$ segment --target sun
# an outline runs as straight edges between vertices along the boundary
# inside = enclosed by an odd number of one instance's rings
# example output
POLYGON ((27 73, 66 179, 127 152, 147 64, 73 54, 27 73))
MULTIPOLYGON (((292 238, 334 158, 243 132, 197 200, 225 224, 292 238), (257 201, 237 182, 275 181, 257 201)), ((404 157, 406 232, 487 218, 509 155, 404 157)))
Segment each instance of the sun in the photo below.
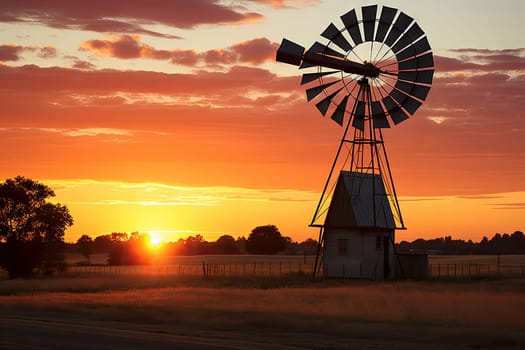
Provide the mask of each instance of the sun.
POLYGON ((162 243, 161 239, 155 236, 150 236, 149 241, 149 245, 153 248, 160 246, 161 242, 162 243))

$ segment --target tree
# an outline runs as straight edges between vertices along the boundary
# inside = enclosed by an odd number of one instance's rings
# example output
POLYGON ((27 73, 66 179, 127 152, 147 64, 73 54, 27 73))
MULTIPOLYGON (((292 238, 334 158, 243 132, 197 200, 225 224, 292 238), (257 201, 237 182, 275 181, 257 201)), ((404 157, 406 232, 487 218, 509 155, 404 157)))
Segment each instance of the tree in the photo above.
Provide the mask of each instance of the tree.
POLYGON ((77 248, 80 253, 86 258, 88 265, 90 262, 90 257, 93 251, 94 246, 94 242, 92 238, 90 236, 83 234, 77 241, 77 248))
POLYGON ((67 227, 74 223, 67 207, 60 204, 49 203, 48 199, 55 196, 54 190, 41 183, 18 175, 15 179, 8 179, 0 185, 0 266, 7 270, 10 278, 31 276, 35 268, 39 268, 48 274, 57 269, 65 268, 64 259, 62 254, 64 233, 67 227))
POLYGON ((222 235, 222 236, 218 238, 215 244, 216 250, 218 254, 238 254, 239 252, 239 248, 234 238, 230 235, 222 235))
POLYGON ((287 242, 282 236, 278 229, 275 225, 268 225, 264 226, 259 226, 253 229, 250 234, 246 242, 246 248, 248 253, 255 254, 274 254, 278 252, 283 251, 287 246, 287 242))
POLYGON ((98 236, 94 239, 93 244, 93 249, 95 253, 109 253, 112 249, 114 243, 111 238, 111 234, 107 234, 105 235, 98 236))
POLYGON ((111 250, 108 255, 108 265, 142 265, 151 263, 151 255, 147 252, 147 248, 149 237, 147 234, 141 234, 137 232, 134 232, 130 235, 123 233, 112 233, 113 245, 111 250), (123 239, 127 237, 127 240, 123 239))

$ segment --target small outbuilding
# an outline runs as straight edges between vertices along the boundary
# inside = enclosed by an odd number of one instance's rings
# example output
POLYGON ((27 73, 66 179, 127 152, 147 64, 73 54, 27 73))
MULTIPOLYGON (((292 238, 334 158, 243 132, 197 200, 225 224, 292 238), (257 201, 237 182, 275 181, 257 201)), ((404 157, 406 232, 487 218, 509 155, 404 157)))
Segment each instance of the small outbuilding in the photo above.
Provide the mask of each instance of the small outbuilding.
POLYGON ((389 196, 387 194, 380 174, 372 174, 349 171, 341 171, 339 175, 323 227, 324 250, 323 255, 324 276, 330 278, 392 279, 395 274, 395 263, 394 234, 396 227, 389 196))
POLYGON ((424 253, 397 253, 396 278, 401 279, 407 279, 420 280, 429 278, 429 269, 428 254, 424 253))

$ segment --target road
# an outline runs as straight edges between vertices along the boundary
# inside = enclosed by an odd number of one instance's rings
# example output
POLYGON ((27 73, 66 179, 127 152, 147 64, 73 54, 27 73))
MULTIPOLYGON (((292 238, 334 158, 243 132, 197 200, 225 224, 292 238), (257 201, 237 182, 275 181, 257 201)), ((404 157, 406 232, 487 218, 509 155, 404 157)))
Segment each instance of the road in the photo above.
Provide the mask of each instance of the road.
POLYGON ((197 349, 210 350, 233 349, 269 349, 295 350, 299 348, 240 339, 231 334, 227 334, 195 331, 190 334, 178 334, 169 330, 165 327, 157 328, 150 326, 141 329, 134 325, 119 324, 117 329, 114 323, 97 323, 77 321, 66 321, 46 318, 42 319, 19 317, 6 317, 0 316, 0 350, 65 350, 76 349, 81 350, 130 349, 152 349, 156 350, 173 349, 193 350, 197 349))

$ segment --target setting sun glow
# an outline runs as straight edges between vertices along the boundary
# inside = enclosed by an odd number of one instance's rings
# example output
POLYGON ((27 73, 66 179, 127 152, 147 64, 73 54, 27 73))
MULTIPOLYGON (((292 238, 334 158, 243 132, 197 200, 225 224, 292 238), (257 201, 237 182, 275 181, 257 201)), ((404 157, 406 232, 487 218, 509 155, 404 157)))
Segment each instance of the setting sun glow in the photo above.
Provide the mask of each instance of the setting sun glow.
POLYGON ((159 246, 162 242, 163 241, 159 238, 155 236, 150 236, 149 241, 149 243, 150 247, 155 248, 159 246))

